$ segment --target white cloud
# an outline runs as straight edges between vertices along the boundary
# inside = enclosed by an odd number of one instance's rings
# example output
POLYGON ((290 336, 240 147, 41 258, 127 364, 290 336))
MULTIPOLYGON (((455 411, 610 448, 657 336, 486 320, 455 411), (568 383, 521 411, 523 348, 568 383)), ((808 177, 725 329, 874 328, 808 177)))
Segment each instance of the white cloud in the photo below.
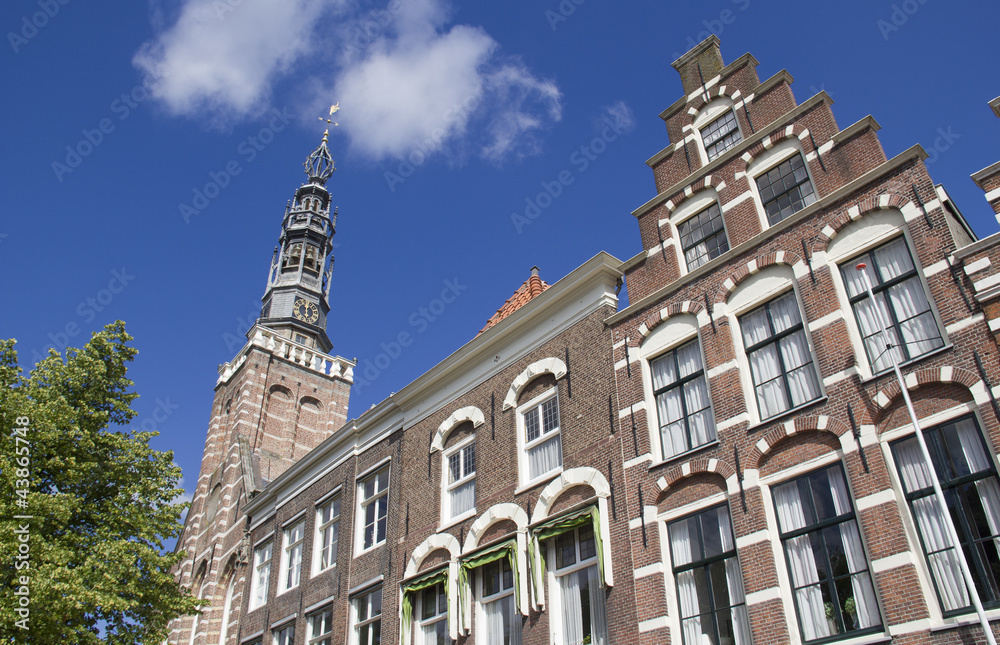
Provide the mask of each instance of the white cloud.
POLYGON ((318 114, 332 101, 340 101, 342 130, 355 150, 374 160, 451 150, 474 150, 482 157, 494 163, 539 152, 542 133, 561 117, 561 94, 553 81, 538 78, 522 62, 500 53, 500 45, 480 27, 448 24, 450 9, 445 0, 389 0, 387 7, 361 13, 347 9, 348 0, 184 0, 175 23, 138 51, 133 62, 155 86, 154 93, 173 113, 212 121, 250 117, 266 108, 278 83, 289 80, 298 94, 293 100, 318 114), (318 76, 313 67, 318 52, 338 52, 327 71, 318 76), (337 21, 319 20, 336 13, 337 21))
POLYGON ((619 130, 626 132, 633 130, 635 126, 635 119, 634 114, 629 106, 623 101, 619 100, 612 104, 603 108, 599 126, 603 128, 605 124, 611 123, 619 130))
POLYGON ((315 39, 318 20, 324 13, 340 4, 341 0, 284 0, 277 2, 266 0, 186 0, 175 23, 141 48, 133 60, 154 89, 153 94, 177 115, 199 115, 212 119, 222 117, 244 117, 265 106, 274 82, 283 75, 309 50, 315 39))

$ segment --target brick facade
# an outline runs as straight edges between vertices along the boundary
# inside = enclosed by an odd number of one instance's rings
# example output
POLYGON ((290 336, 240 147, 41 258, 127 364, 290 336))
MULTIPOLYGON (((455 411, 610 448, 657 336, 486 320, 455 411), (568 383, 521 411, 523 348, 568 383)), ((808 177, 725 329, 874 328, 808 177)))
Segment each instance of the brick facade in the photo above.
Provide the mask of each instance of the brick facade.
MULTIPOLYGON (((575 614, 567 608, 575 584, 599 591, 582 627, 599 643, 600 606, 606 613, 606 643, 703 643, 702 632, 712 643, 967 643, 982 637, 972 612, 946 610, 905 479, 900 447, 913 433, 903 394, 865 317, 865 297, 847 291, 859 261, 878 275, 893 323, 903 336, 902 374, 916 414, 925 429, 961 427, 964 455, 980 436, 987 455, 965 474, 986 487, 997 481, 995 447, 1000 444, 1000 346, 1000 235, 977 241, 946 193, 928 175, 919 145, 887 159, 871 116, 843 128, 836 123, 825 92, 797 103, 785 70, 761 82, 750 54, 726 65, 714 35, 674 62, 685 95, 661 113, 671 144, 649 159, 657 195, 634 211, 643 250, 623 263, 602 252, 563 279, 522 298, 436 367, 354 420, 344 422, 352 365, 342 359, 316 358, 258 326, 245 350, 221 371, 198 487, 181 544, 188 554, 178 580, 198 592, 203 568, 211 607, 189 642, 191 618, 180 621, 169 642, 215 645, 228 607, 227 645, 307 645, 319 624, 333 643, 354 643, 377 627, 383 643, 411 643, 424 626, 422 580, 448 580, 441 629, 460 645, 484 644, 486 564, 463 566, 497 546, 512 543, 515 620, 525 645, 568 642, 575 614), (809 535, 809 558, 826 553, 837 585, 806 570, 799 539, 809 535), (328 504, 339 502, 336 548, 323 564, 328 504), (718 531, 717 552, 698 564, 708 525, 718 531), (214 522, 206 518, 206 506, 217 482, 223 491, 214 522), (728 139, 721 146, 706 135, 728 118, 728 139), (725 243, 710 253, 690 241, 699 234, 725 243), (765 175, 778 194, 796 184, 787 203, 766 193, 765 175), (624 279, 630 304, 619 311, 616 286, 624 279), (473 505, 455 491, 474 480, 473 505), (558 462, 545 449, 559 432, 558 462), (562 557, 584 561, 578 576, 562 557), (592 528, 597 556, 584 548, 592 528), (801 491, 815 495, 815 518, 801 491), (381 592, 381 618, 369 615, 381 592)), ((1000 567, 988 508, 967 479, 966 504, 980 504, 981 565, 1000 567)), ((1000 618, 1000 591, 985 589, 990 618, 1000 618)), ((989 195, 1000 187, 985 175, 977 178, 989 195)))

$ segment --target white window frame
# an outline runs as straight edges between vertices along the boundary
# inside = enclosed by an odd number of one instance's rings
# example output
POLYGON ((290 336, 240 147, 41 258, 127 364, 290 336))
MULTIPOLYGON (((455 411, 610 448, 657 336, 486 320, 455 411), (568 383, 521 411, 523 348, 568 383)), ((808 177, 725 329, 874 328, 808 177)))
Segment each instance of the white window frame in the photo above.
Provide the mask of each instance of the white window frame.
POLYGON ((320 645, 325 641, 332 644, 333 632, 333 608, 331 604, 326 607, 311 613, 306 616, 307 633, 307 645, 320 645), (320 619, 320 624, 326 627, 326 631, 321 633, 315 633, 315 623, 316 619, 320 619))
POLYGON ((510 567, 510 560, 505 556, 491 563, 479 567, 476 572, 476 587, 475 591, 476 605, 476 630, 482 632, 487 629, 486 620, 486 605, 496 602, 501 602, 506 598, 510 598, 510 613, 504 619, 511 621, 511 629, 512 635, 516 629, 517 637, 511 639, 513 643, 521 644, 522 640, 521 614, 518 609, 516 599, 516 588, 518 584, 518 571, 512 568, 512 586, 508 589, 503 589, 503 565, 510 567), (500 576, 499 584, 500 590, 487 596, 484 590, 484 583, 485 575, 482 568, 495 563, 500 563, 500 576))
POLYGON ((319 503, 316 508, 313 562, 313 576, 336 567, 340 536, 340 517, 342 498, 338 491, 319 503), (335 538, 330 546, 326 544, 324 538, 324 530, 333 527, 335 538), (323 552, 331 546, 330 562, 326 567, 322 566, 323 552), (322 521, 323 514, 326 507, 331 507, 331 520, 324 523, 322 521), (335 515, 332 512, 334 505, 337 511, 335 515))
POLYGON ((824 376, 820 368, 810 329, 810 320, 806 317, 797 286, 797 281, 791 268, 783 265, 775 265, 762 269, 739 284, 731 294, 725 306, 731 329, 736 331, 731 335, 747 411, 747 417, 751 427, 783 417, 799 407, 792 407, 779 414, 762 420, 757 399, 749 358, 743 339, 740 318, 751 311, 784 295, 789 291, 794 291, 808 347, 813 360, 820 391, 816 398, 799 406, 805 407, 825 398, 824 376))
POLYGON ((474 434, 442 453, 442 515, 441 520, 443 525, 455 523, 465 518, 475 515, 476 511, 475 489, 477 452, 474 434), (471 483, 473 488, 473 502, 471 508, 456 514, 452 511, 451 496, 453 491, 471 483), (459 456, 461 476, 454 482, 450 482, 450 460, 455 454, 459 456), (471 445, 473 452, 473 471, 467 473, 466 452, 471 445))
POLYGON ((305 517, 299 517, 286 525, 283 529, 282 536, 282 548, 280 564, 279 594, 286 592, 298 586, 301 582, 304 556, 305 526, 305 517), (294 540, 296 531, 298 532, 298 537, 294 540), (293 580, 288 580, 290 575, 293 580))
MULTIPOLYGON (((696 147, 703 166, 710 163, 708 152, 704 142, 703 130, 720 118, 728 111, 732 113, 736 121, 738 130, 740 134, 740 140, 733 147, 740 145, 746 138, 742 129, 734 101, 730 97, 721 96, 714 99, 702 108, 692 123, 692 128, 698 143, 696 147)), ((726 154, 727 150, 715 158, 726 154)))
MULTIPOLYGON (((380 586, 368 589, 350 599, 350 623, 349 640, 352 645, 360 645, 360 641, 359 634, 360 630, 365 629, 377 622, 379 623, 380 635, 381 638, 381 630, 382 610, 384 603, 383 588, 380 586), (375 592, 379 594, 381 599, 379 612, 376 616, 371 614, 371 598, 375 592), (363 620, 359 620, 359 606, 363 601, 366 605, 368 617, 363 620)), ((371 643, 370 637, 366 642, 371 643)))
POLYGON ((818 189, 810 168, 810 164, 806 154, 799 144, 797 139, 792 138, 780 141, 771 148, 756 156, 747 166, 747 178, 758 214, 762 232, 781 224, 785 219, 789 219, 809 205, 773 225, 769 223, 763 201, 757 183, 759 177, 797 154, 801 155, 814 195, 813 204, 821 199, 818 189))
MULTIPOLYGON (((578 526, 564 533, 554 536, 548 540, 546 547, 548 554, 548 561, 547 574, 551 601, 550 612, 550 635, 552 643, 558 645, 573 645, 566 644, 562 618, 563 599, 558 579, 564 576, 573 574, 591 567, 601 567, 597 554, 599 535, 594 530, 595 551, 594 555, 584 560, 580 559, 580 545, 579 532, 582 527, 578 526), (561 568, 557 568, 556 544, 558 539, 567 533, 572 533, 574 537, 574 544, 576 561, 572 564, 561 568)), ((602 584, 600 592, 605 603, 606 585, 602 584)), ((610 644, 610 634, 606 634, 604 645, 610 644)), ((607 608, 605 604, 605 628, 608 628, 607 613, 607 608)), ((599 641, 592 641, 594 645, 598 645, 599 641)), ((606 559, 611 554, 605 554, 606 559)))
MULTIPOLYGON (((674 225, 676 230, 677 242, 677 248, 681 263, 686 274, 696 270, 729 252, 731 248, 725 221, 725 213, 722 209, 721 201, 714 200, 709 202, 682 219, 678 219, 674 225), (721 234, 725 242, 726 249, 714 257, 710 257, 696 267, 691 267, 687 257, 681 230, 684 225, 713 207, 719 208, 719 217, 722 223, 721 234)), ((708 238, 703 238, 698 244, 704 243, 708 238)), ((716 237, 721 233, 717 232, 710 237, 716 237)), ((697 248, 697 243, 695 246, 690 248, 697 248)))
POLYGON ((390 463, 386 462, 372 469, 357 480, 356 511, 357 523, 355 557, 363 553, 376 548, 385 543, 388 531, 388 495, 390 483, 390 463), (371 545, 365 546, 365 540, 369 527, 366 523, 366 509, 373 504, 377 504, 381 498, 385 500, 385 532, 380 541, 378 533, 379 516, 377 510, 371 529, 374 532, 371 545), (384 474, 385 481, 385 489, 376 492, 369 498, 364 498, 364 489, 367 482, 384 474))
POLYGON ((294 645, 295 629, 295 624, 293 620, 272 630, 272 641, 273 645, 294 645))
POLYGON ((518 439, 518 447, 519 469, 521 484, 520 489, 531 487, 554 477, 563 471, 562 428, 562 418, 557 386, 553 386, 516 408, 518 439), (535 440, 528 441, 526 435, 525 414, 538 409, 539 421, 539 426, 542 430, 541 406, 549 400, 555 400, 556 412, 559 419, 559 423, 556 429, 548 432, 541 432, 535 440), (530 474, 530 466, 528 451, 541 445, 552 439, 557 439, 559 443, 559 465, 546 472, 541 473, 532 478, 530 474))
POLYGON ((413 621, 414 637, 412 643, 416 645, 435 645, 434 641, 427 644, 422 637, 424 627, 443 623, 447 640, 450 641, 448 620, 449 610, 449 600, 447 594, 444 590, 444 582, 439 582, 429 587, 412 593, 417 597, 414 604, 413 621), (439 594, 435 593, 435 613, 428 618, 423 619, 424 599, 425 593, 430 589, 439 590, 444 596, 445 608, 443 612, 438 611, 439 594))
POLYGON ((721 110, 718 114, 707 120, 702 126, 698 128, 699 138, 701 142, 701 146, 704 151, 705 157, 708 162, 714 161, 742 143, 744 139, 738 116, 735 109, 731 107, 726 110, 721 110), (708 147, 705 143, 706 130, 718 121, 729 115, 732 116, 733 121, 736 125, 736 132, 739 138, 729 146, 721 151, 712 158, 708 147))
POLYGON ((250 611, 267 604, 273 561, 273 554, 274 540, 270 538, 257 546, 254 550, 251 592, 249 602, 250 611), (268 557, 262 560, 260 556, 266 551, 268 557), (265 576, 261 575, 261 571, 266 571, 265 576))
MULTIPOLYGON (((645 359, 645 368, 649 371, 650 389, 650 407, 647 413, 655 430, 656 449, 662 460, 670 460, 712 444, 718 442, 718 435, 714 407, 712 400, 710 381, 705 361, 704 351, 700 341, 700 334, 696 334, 645 359), (708 401, 708 409, 713 437, 706 442, 690 446, 685 450, 667 455, 663 445, 662 432, 662 424, 659 416, 653 370, 653 363, 667 355, 675 352, 692 343, 697 343, 697 352, 701 362, 701 377, 682 377, 688 381, 694 381, 700 378, 704 379, 708 401)), ((676 384, 683 380, 679 375, 671 387, 662 389, 672 389, 683 386, 676 384)), ((690 431, 688 420, 691 414, 683 416, 686 428, 690 431)))

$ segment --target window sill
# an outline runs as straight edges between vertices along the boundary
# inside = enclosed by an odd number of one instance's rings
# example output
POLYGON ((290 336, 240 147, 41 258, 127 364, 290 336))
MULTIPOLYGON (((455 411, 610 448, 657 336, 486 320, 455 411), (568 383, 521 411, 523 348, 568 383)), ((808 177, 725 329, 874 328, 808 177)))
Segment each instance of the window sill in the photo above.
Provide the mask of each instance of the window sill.
MULTIPOLYGON (((979 625, 979 618, 971 607, 967 613, 963 613, 946 617, 929 628, 931 632, 937 632, 956 628, 969 625, 979 625)), ((984 612, 988 621, 993 622, 1000 620, 1000 608, 985 608, 984 612)))
POLYGON ((336 569, 336 563, 333 564, 324 569, 318 570, 311 573, 310 579, 313 579, 319 576, 327 573, 332 571, 336 569))
POLYGON ((353 557, 356 559, 357 558, 373 551, 384 545, 386 541, 384 540, 366 548, 365 548, 355 553, 353 557))
MULTIPOLYGON (((899 365, 900 369, 902 370, 927 359, 937 356, 953 349, 954 345, 949 343, 932 351, 907 360, 899 365)), ((871 384, 884 377, 893 375, 893 371, 891 367, 872 375, 860 378, 860 383, 863 385, 871 384)))
POLYGON ((561 475, 563 471, 563 467, 561 466, 535 479, 521 485, 515 489, 514 494, 517 495, 550 481, 561 475))
POLYGON ((293 591, 298 588, 299 585, 295 585, 295 586, 287 588, 277 592, 275 596, 275 600, 276 599, 289 592, 293 591))
POLYGON ((827 402, 828 398, 825 394, 813 400, 788 410, 765 420, 750 425, 747 429, 747 434, 752 433, 764 427, 770 427, 788 420, 788 418, 795 415, 808 408, 827 402))
POLYGON ((699 452, 718 447, 720 443, 717 439, 705 444, 703 444, 660 461, 651 463, 648 467, 649 472, 663 466, 675 464, 687 460, 699 452))
POLYGON ((449 528, 462 522, 467 519, 476 515, 476 510, 474 506, 473 508, 447 520, 443 520, 440 522, 437 530, 440 531, 449 528))
POLYGON ((836 643, 836 645, 872 645, 878 643, 891 642, 893 637, 884 632, 869 633, 853 637, 831 637, 816 641, 811 641, 811 643, 836 643))

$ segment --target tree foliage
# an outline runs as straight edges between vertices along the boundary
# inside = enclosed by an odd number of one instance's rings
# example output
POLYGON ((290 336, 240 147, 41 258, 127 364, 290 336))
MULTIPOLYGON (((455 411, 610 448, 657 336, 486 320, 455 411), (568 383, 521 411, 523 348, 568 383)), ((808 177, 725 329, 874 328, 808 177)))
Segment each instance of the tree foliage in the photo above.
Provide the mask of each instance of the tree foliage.
POLYGON ((163 540, 178 536, 184 504, 178 504, 180 468, 174 465, 172 453, 153 450, 148 443, 157 433, 124 430, 135 414, 130 405, 136 397, 125 369, 136 353, 120 320, 94 335, 82 349, 67 349, 65 360, 54 350, 25 377, 18 366, 14 340, 0 341, 0 549, 2 588, 0 642, 107 644, 161 643, 170 619, 194 612, 199 602, 179 587, 170 571, 182 554, 164 552, 163 540), (28 598, 28 630, 21 629, 24 597, 28 598), (23 559, 25 548, 19 539, 27 539, 28 560, 23 559), (14 593, 27 587, 27 596, 14 593))

